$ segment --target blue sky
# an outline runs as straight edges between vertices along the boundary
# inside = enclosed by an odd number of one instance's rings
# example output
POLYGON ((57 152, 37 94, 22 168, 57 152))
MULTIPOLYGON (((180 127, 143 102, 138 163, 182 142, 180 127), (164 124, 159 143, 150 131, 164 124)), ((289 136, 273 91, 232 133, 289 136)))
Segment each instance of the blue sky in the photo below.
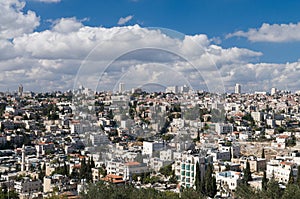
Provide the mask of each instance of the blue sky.
POLYGON ((259 61, 274 62, 278 62, 282 63, 296 61, 299 59, 299 54, 300 46, 299 42, 269 43, 261 42, 259 43, 248 41, 244 38, 235 38, 225 39, 227 34, 240 30, 246 31, 250 28, 259 28, 263 23, 276 24, 283 24, 296 23, 300 21, 300 16, 299 11, 300 5, 300 1, 294 0, 283 1, 277 0, 190 0, 183 1, 181 0, 117 0, 119 1, 102 0, 98 1, 92 0, 63 0, 58 3, 43 3, 35 1, 28 1, 26 5, 26 9, 35 11, 41 18, 41 25, 36 30, 43 30, 49 28, 49 19, 53 20, 64 17, 75 17, 78 19, 87 19, 83 23, 89 26, 97 26, 112 27, 117 26, 118 19, 132 14, 133 18, 126 25, 138 24, 144 27, 158 27, 169 28, 189 35, 200 34, 205 34, 212 38, 219 38, 222 42, 222 46, 227 47, 237 46, 263 52, 264 54, 259 61))
MULTIPOLYGON (((300 90, 300 61, 299 57, 300 47, 300 1, 294 0, 285 1, 275 0, 142 0, 98 0, 8 0, 0 2, 0 66, 0 90, 15 89, 20 82, 29 90, 46 91, 56 89, 72 89, 75 80, 78 76, 78 71, 93 71, 82 66, 94 51, 102 54, 97 54, 98 63, 94 65, 96 71, 104 71, 104 65, 117 54, 133 48, 154 46, 176 52, 198 67, 202 77, 193 77, 186 63, 169 61, 173 59, 162 60, 157 52, 148 59, 146 51, 134 54, 139 56, 135 62, 114 62, 114 67, 125 70, 125 65, 135 68, 134 72, 149 76, 149 83, 159 84, 161 74, 166 74, 165 70, 159 71, 159 67, 154 71, 154 65, 175 69, 175 73, 192 78, 189 83, 196 82, 197 78, 208 82, 212 77, 212 68, 218 73, 221 79, 214 82, 221 81, 226 91, 232 91, 235 83, 241 83, 245 91, 262 90, 268 90, 272 87, 283 89, 300 90), (164 32, 150 31, 148 27, 156 27, 167 28, 182 33, 180 41, 173 38, 165 37, 164 32), (105 46, 105 50, 99 48, 99 44, 105 46)), ((119 83, 122 74, 110 77, 119 83)), ((129 72, 133 68, 127 68, 129 72)), ((142 82, 142 78, 136 80, 142 82)))

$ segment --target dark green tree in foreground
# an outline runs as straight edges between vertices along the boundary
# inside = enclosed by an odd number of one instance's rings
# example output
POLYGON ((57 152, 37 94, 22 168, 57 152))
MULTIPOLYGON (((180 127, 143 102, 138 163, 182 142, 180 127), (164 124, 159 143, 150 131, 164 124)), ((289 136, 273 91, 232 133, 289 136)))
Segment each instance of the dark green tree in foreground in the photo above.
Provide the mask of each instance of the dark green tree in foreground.
POLYGON ((186 199, 202 199, 206 198, 197 192, 193 189, 189 188, 185 189, 181 192, 181 197, 176 193, 168 191, 161 192, 152 188, 143 189, 137 189, 130 185, 122 185, 118 186, 111 184, 105 184, 102 182, 100 182, 96 184, 90 184, 86 193, 81 193, 81 197, 85 199, 130 199, 135 198, 140 199, 138 198, 149 199, 177 199, 181 198, 186 199))
POLYGON ((294 184, 291 184, 287 185, 287 186, 282 197, 282 199, 299 199, 300 197, 300 191, 299 186, 298 186, 294 184))
POLYGON ((213 176, 213 168, 212 164, 209 164, 206 171, 204 181, 205 187, 204 185, 205 189, 205 193, 204 194, 208 196, 213 198, 216 194, 217 192, 217 188, 215 176, 213 176))
POLYGON ((261 158, 265 158, 265 151, 263 147, 262 152, 261 158))
POLYGON ((296 183, 300 188, 300 164, 297 168, 297 174, 296 183))
POLYGON ((267 186, 268 180, 266 176, 266 171, 264 171, 262 181, 262 190, 267 190, 267 186))
POLYGON ((279 183, 276 181, 275 180, 273 176, 268 183, 267 187, 267 191, 266 191, 264 196, 265 198, 276 199, 280 199, 282 195, 282 191, 279 186, 279 183))
POLYGON ((291 167, 289 175, 288 184, 294 184, 295 180, 294 181, 293 170, 291 167))
POLYGON ((201 181, 201 172, 199 164, 199 162, 197 162, 196 165, 196 171, 195 182, 196 190, 199 194, 200 193, 202 192, 201 188, 202 190, 201 181))
POLYGON ((243 170, 244 176, 244 181, 247 185, 249 181, 252 181, 252 176, 250 168, 250 164, 248 160, 247 160, 245 169, 243 170))
MULTIPOLYGON (((246 184, 245 183, 241 183, 237 188, 236 192, 235 193, 236 198, 243 199, 250 199, 248 198, 255 199, 281 199, 283 194, 283 193, 279 186, 278 182, 275 181, 274 178, 271 178, 269 182, 267 184, 266 190, 260 190, 254 189, 246 184)), ((299 196, 295 198, 300 198, 299 196)), ((285 191, 284 194, 286 194, 285 191)))

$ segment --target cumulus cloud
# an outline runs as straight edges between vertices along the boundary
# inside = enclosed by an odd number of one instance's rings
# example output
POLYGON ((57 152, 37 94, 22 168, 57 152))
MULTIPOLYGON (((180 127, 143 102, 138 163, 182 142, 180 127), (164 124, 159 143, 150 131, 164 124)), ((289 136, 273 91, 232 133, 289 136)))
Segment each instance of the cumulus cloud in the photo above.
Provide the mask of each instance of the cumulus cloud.
POLYGON ((254 64, 250 63, 246 63, 241 65, 232 64, 224 65, 222 69, 220 69, 224 82, 226 82, 226 86, 229 88, 237 82, 242 84, 243 88, 246 92, 253 91, 269 91, 273 87, 284 90, 288 89, 293 91, 298 90, 300 85, 300 81, 298 77, 300 76, 300 62, 294 62, 292 63, 286 63, 282 64, 272 63, 258 63, 254 64))
MULTIPOLYGON (((3 78, 8 78, 8 75, 20 70, 24 72, 24 77, 13 81, 19 81, 22 80, 24 85, 28 82, 29 89, 34 85, 29 83, 39 81, 38 85, 42 88, 35 88, 41 90, 59 88, 72 89, 72 80, 93 88, 98 84, 101 76, 106 77, 101 79, 101 85, 112 86, 113 82, 117 82, 123 77, 126 72, 131 71, 126 77, 132 84, 137 86, 149 82, 153 83, 170 85, 180 83, 182 78, 182 83, 190 82, 197 89, 197 84, 206 85, 210 85, 210 89, 221 85, 221 78, 218 79, 218 70, 225 64, 241 64, 259 57, 261 53, 246 49, 234 48, 225 49, 219 46, 213 45, 208 37, 202 34, 191 36, 185 36, 181 39, 171 37, 158 30, 143 28, 137 25, 132 26, 114 27, 110 28, 85 26, 79 21, 74 18, 63 18, 55 21, 51 29, 40 32, 35 32, 16 37, 12 41, 3 46, 3 52, 6 47, 14 50, 17 58, 12 57, 7 60, 1 60, 0 64, 6 72, 3 78), (11 72, 7 72, 7 68, 11 68, 11 72), (17 59, 20 55, 22 59, 17 59), (165 81, 168 79, 173 82, 165 81), (51 83, 45 83, 49 80, 51 83)), ((17 82, 13 83, 11 80, 6 83, 13 85, 18 85, 17 82)))
MULTIPOLYGON (((300 62, 282 64, 264 63, 257 63, 262 53, 244 48, 225 48, 216 44, 204 34, 192 35, 187 35, 180 37, 173 37, 161 30, 144 28, 137 25, 107 28, 103 27, 92 27, 84 25, 81 21, 75 18, 63 18, 55 20, 49 29, 39 32, 33 31, 39 19, 34 15, 34 20, 27 20, 28 13, 23 13, 24 2, 9 0, 15 4, 8 4, 5 11, 12 16, 18 16, 29 28, 20 30, 21 26, 12 25, 3 28, 2 24, 7 24, 13 17, 3 18, 0 34, 2 38, 0 42, 0 90, 15 89, 21 82, 27 90, 42 91, 71 89, 75 86, 82 84, 93 89, 97 87, 113 89, 120 81, 135 87, 151 83, 164 86, 188 84, 195 89, 204 89, 214 91, 221 91, 221 87, 230 88, 237 82, 243 85, 244 90, 258 90, 289 85, 291 89, 299 88, 300 62)), ((2 7, 6 3, 1 2, 2 7)))
POLYGON ((130 21, 133 17, 133 15, 129 15, 129 16, 123 18, 123 17, 120 18, 117 24, 119 25, 123 25, 130 21))
POLYGON ((76 18, 72 17, 74 18, 62 18, 58 20, 54 21, 54 23, 53 30, 57 32, 64 33, 68 33, 76 31, 78 31, 83 25, 82 23, 76 20, 76 18))
POLYGON ((296 41, 300 41, 300 23, 294 24, 295 23, 285 24, 272 24, 264 23, 260 28, 256 29, 252 28, 245 32, 243 31, 238 31, 234 33, 229 34, 228 33, 227 38, 238 36, 236 37, 244 37, 253 42, 285 42, 296 41))
POLYGON ((36 16, 35 12, 31 11, 29 11, 26 13, 22 12, 25 5, 25 2, 17 0, 6 0, 4 1, 0 1, 0 11, 1 9, 0 19, 1 23, 0 24, 0 39, 10 39, 15 37, 20 36, 26 33, 31 33, 39 24, 40 19, 36 16))

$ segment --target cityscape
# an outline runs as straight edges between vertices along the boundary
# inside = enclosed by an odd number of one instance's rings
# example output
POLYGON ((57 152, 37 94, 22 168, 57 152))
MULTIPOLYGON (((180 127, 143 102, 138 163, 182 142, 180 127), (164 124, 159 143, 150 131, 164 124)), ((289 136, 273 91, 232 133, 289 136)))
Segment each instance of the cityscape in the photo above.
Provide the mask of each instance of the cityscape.
POLYGON ((96 0, 0 0, 0 199, 211 199, 215 198, 232 199, 300 199, 300 193, 300 13, 300 1, 286 0, 241 1, 229 0, 116 0, 112 1, 96 0))
POLYGON ((168 86, 165 92, 148 93, 139 88, 128 91, 124 83, 120 83, 118 92, 94 92, 90 89, 82 87, 75 91, 43 93, 25 92, 21 84, 17 91, 0 93, 1 99, 1 151, 1 181, 2 193, 11 194, 11 198, 75 198, 88 197, 91 184, 102 186, 129 186, 139 190, 148 189, 170 194, 168 197, 178 197, 182 194, 193 194, 186 191, 192 189, 198 197, 218 197, 222 198, 245 197, 240 189, 245 189, 245 183, 248 190, 267 190, 270 182, 277 183, 278 190, 285 190, 289 185, 300 181, 298 172, 300 161, 299 143, 300 133, 300 115, 299 94, 273 88, 268 92, 242 93, 242 84, 236 84, 234 93, 218 94, 201 91, 194 91, 186 86, 168 86))

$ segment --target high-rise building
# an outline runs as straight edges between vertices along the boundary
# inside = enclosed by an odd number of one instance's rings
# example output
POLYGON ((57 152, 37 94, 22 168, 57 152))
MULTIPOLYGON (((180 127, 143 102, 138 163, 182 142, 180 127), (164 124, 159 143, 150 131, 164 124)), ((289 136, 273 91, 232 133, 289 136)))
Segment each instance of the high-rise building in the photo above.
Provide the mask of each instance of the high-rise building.
POLYGON ((276 88, 272 88, 271 91, 271 95, 273 95, 277 93, 277 89, 276 88))
POLYGON ((169 86, 165 89, 167 90, 164 92, 169 93, 177 94, 179 90, 178 87, 179 86, 169 86))
POLYGON ((125 84, 123 83, 119 83, 119 93, 123 93, 125 91, 124 86, 125 88, 125 84))
POLYGON ((23 91, 23 87, 21 83, 18 88, 18 95, 22 95, 23 91))
POLYGON ((236 94, 240 94, 241 92, 241 85, 240 84, 236 84, 235 87, 235 92, 236 94))
POLYGON ((174 155, 175 165, 174 167, 175 171, 175 175, 177 178, 179 182, 181 187, 187 188, 191 188, 195 186, 197 169, 196 170, 197 161, 199 164, 200 174, 202 180, 204 178, 207 166, 213 162, 213 158, 211 155, 201 154, 191 154, 186 152, 180 153, 182 152, 175 152, 174 155))

